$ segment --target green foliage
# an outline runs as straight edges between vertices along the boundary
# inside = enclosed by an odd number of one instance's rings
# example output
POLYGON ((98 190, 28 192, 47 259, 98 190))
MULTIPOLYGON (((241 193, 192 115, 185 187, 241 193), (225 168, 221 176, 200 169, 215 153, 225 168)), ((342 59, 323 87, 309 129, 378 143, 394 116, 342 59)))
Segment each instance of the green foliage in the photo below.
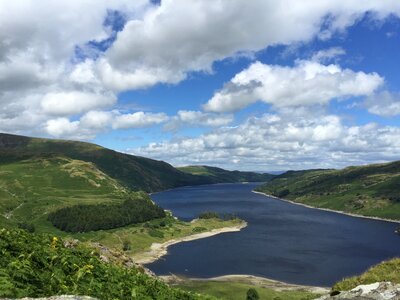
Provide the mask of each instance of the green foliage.
POLYGON ((1 229, 0 234, 0 297, 18 298, 27 297, 45 297, 63 294, 85 295, 95 297, 99 299, 144 299, 184 299, 188 300, 195 299, 210 299, 212 298, 171 288, 160 281, 145 274, 134 268, 126 268, 102 262, 96 255, 88 249, 82 248, 65 248, 61 239, 45 235, 31 234, 22 230, 11 230, 1 229))
POLYGON ((203 227, 194 227, 192 230, 193 233, 199 233, 207 231, 207 228, 203 227))
POLYGON ((247 182, 266 182, 272 179, 275 175, 265 173, 263 174, 253 172, 231 171, 225 170, 220 168, 208 166, 187 166, 178 168, 180 170, 186 173, 206 177, 214 183, 224 183, 247 182))
POLYGON ((274 179, 259 187, 256 190, 281 198, 285 198, 309 205, 319 207, 354 213, 362 215, 393 219, 400 219, 400 203, 399 199, 400 175, 400 161, 390 163, 369 165, 356 167, 350 167, 340 170, 323 170, 289 171, 274 178, 274 179))
MULTIPOLYGON (((203 280, 195 280, 185 279, 180 277, 178 282, 174 285, 189 291, 193 291, 210 295, 223 299, 230 300, 244 300, 249 289, 255 289, 259 295, 259 299, 272 300, 309 300, 317 298, 321 295, 305 290, 283 290, 279 289, 267 288, 261 283, 259 287, 238 279, 225 281, 203 280)), ((273 286, 273 283, 266 285, 273 286)))
POLYGON ((63 208, 49 214, 48 218, 54 226, 64 231, 71 232, 84 232, 109 229, 145 222, 154 219, 166 217, 164 210, 152 202, 146 194, 142 193, 138 197, 136 193, 132 193, 129 198, 120 204, 77 205, 63 208))
POLYGON ((31 233, 35 232, 35 226, 31 223, 26 222, 22 222, 18 224, 18 228, 23 229, 31 233))
POLYGON ((209 219, 216 218, 216 219, 220 218, 219 214, 215 212, 209 211, 205 211, 207 212, 203 212, 199 215, 199 219, 209 219))
POLYGON ((123 251, 127 251, 131 250, 131 242, 129 240, 125 240, 123 241, 123 245, 122 249, 123 251))
POLYGON ((164 238, 164 236, 163 232, 160 231, 155 229, 151 228, 148 232, 150 236, 158 238, 164 238))
POLYGON ((354 288, 359 285, 369 284, 381 281, 389 281, 395 284, 400 284, 400 258, 393 258, 395 259, 388 260, 373 266, 364 273, 358 276, 354 276, 349 278, 346 278, 339 282, 334 285, 332 289, 335 291, 350 290, 354 288))
POLYGON ((257 300, 259 299, 259 295, 256 289, 252 288, 251 288, 247 291, 246 295, 246 299, 249 300, 257 300))

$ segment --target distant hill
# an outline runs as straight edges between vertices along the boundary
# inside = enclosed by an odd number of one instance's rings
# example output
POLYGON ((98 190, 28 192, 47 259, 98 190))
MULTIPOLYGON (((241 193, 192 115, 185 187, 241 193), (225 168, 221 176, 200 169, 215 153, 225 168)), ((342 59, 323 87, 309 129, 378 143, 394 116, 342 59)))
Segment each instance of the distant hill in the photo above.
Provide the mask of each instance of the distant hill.
POLYGON ((340 170, 321 170, 289 171, 274 178, 269 182, 257 188, 256 190, 272 195, 317 207, 326 208, 353 213, 369 216, 373 216, 392 219, 400 219, 400 161, 397 161, 389 163, 350 167, 340 170))
POLYGON ((253 172, 231 171, 225 170, 221 168, 214 167, 208 166, 186 166, 184 167, 178 167, 179 170, 189 174, 208 177, 215 183, 221 183, 228 182, 226 183, 245 182, 265 182, 271 180, 275 175, 265 173, 263 174, 253 172))
POLYGON ((35 138, 6 134, 0 134, 0 163, 13 162, 34 158, 39 158, 58 157, 63 156, 72 159, 93 163, 98 169, 125 186, 135 190, 143 190, 148 192, 159 191, 180 186, 213 183, 211 180, 203 176, 194 176, 176 169, 168 163, 146 158, 122 153, 101 147, 90 143, 62 140, 35 138))

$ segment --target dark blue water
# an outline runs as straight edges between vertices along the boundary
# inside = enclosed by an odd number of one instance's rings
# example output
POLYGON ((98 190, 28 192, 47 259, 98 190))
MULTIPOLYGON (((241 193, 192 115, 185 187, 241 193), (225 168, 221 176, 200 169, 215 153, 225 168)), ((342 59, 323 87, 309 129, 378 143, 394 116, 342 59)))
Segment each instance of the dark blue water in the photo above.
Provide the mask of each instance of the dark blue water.
POLYGON ((172 210, 177 217, 187 220, 197 217, 201 212, 209 210, 221 213, 234 213, 248 222, 248 226, 240 232, 227 233, 203 239, 176 244, 170 247, 168 255, 147 266, 157 274, 162 275, 173 273, 193 277, 208 277, 232 274, 250 274, 292 283, 322 286, 329 286, 344 277, 361 273, 371 266, 385 259, 400 255, 400 236, 393 233, 398 224, 381 221, 351 217, 335 213, 311 209, 250 192, 255 188, 257 184, 220 184, 203 186, 181 188, 151 195, 153 199, 164 208, 172 210))

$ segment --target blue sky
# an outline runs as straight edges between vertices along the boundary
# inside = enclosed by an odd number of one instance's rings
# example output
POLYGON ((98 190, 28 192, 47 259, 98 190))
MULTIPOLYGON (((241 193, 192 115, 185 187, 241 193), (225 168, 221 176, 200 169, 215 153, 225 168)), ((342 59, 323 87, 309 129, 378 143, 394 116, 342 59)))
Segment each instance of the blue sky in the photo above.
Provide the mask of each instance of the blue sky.
POLYGON ((205 164, 232 169, 266 171, 293 169, 336 167, 390 161, 400 159, 400 30, 400 2, 387 0, 365 1, 310 1, 224 0, 211 3, 205 0, 125 1, 42 1, 30 2, 0 3, 0 14, 6 15, 0 21, 0 69, 0 131, 28 135, 89 141, 120 151, 167 161, 174 165, 205 164), (23 10, 31 11, 30 16, 21 16, 23 10))

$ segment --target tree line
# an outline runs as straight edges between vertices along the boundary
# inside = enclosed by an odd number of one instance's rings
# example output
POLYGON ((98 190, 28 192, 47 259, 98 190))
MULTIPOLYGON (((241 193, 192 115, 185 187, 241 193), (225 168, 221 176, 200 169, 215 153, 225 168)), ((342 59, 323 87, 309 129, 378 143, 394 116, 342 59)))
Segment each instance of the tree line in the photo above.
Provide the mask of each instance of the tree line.
POLYGON ((166 217, 164 210, 152 202, 148 196, 136 195, 137 193, 132 194, 123 203, 117 204, 76 205, 69 207, 65 207, 49 214, 48 219, 56 228, 68 232, 84 232, 109 229, 121 227, 133 224, 145 222, 154 219, 166 217))

